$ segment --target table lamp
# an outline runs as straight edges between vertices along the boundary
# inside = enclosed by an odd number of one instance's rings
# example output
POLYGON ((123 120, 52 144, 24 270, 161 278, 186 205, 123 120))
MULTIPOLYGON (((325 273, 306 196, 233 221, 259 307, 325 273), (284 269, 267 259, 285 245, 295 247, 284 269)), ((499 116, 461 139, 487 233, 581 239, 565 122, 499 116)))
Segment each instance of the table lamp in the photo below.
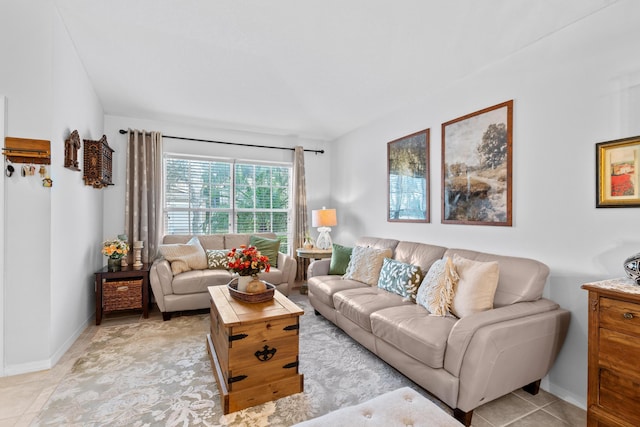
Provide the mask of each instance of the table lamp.
POLYGON ((312 227, 318 227, 319 235, 316 242, 316 248, 326 250, 332 248, 332 241, 330 235, 331 227, 337 225, 336 209, 327 209, 324 207, 319 210, 312 210, 312 227))

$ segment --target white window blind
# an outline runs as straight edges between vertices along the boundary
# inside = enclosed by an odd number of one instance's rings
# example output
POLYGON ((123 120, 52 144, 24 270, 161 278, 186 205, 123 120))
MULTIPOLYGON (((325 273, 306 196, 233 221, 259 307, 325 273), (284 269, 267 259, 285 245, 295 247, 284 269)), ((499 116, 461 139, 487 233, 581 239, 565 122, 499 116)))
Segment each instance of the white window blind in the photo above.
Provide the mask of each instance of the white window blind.
POLYGON ((170 234, 210 234, 236 232, 241 233, 274 232, 281 241, 281 252, 288 253, 291 234, 290 223, 291 165, 255 163, 222 159, 190 158, 167 154, 165 158, 165 233, 170 234))

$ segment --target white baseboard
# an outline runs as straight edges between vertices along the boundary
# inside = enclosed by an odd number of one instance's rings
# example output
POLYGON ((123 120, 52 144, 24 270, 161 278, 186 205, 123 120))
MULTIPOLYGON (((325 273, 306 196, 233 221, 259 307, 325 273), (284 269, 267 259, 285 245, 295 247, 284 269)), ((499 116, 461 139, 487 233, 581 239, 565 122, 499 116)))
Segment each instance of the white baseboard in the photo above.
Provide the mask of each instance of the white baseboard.
POLYGON ((48 359, 42 360, 21 364, 6 365, 4 371, 4 376, 11 376, 35 372, 50 369, 57 364, 64 355, 71 347, 93 319, 95 318, 93 316, 88 319, 76 330, 72 336, 68 338, 62 346, 48 359))

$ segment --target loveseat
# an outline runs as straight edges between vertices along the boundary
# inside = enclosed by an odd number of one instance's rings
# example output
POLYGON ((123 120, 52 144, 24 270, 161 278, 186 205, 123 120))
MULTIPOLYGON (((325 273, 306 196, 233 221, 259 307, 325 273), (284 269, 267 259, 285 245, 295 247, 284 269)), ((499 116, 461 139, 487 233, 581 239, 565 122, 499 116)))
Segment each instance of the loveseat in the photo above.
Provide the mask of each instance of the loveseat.
MULTIPOLYGON (((154 298, 165 320, 170 320, 172 312, 188 310, 206 309, 210 307, 208 286, 227 285, 232 278, 232 272, 227 269, 223 262, 229 250, 244 245, 249 246, 253 238, 262 241, 276 241, 276 235, 272 233, 239 234, 187 235, 165 235, 159 250, 160 255, 152 264, 150 271, 150 282, 154 298)), ((297 268, 295 260, 290 256, 276 250, 277 261, 270 260, 271 268, 269 272, 260 273, 259 278, 276 286, 277 290, 288 296, 294 282, 297 268)))
MULTIPOLYGON (((475 408, 522 387, 533 395, 538 392, 540 381, 549 372, 564 341, 570 320, 570 313, 542 296, 549 272, 548 266, 535 260, 460 249, 453 249, 427 244, 363 236, 357 242, 352 252, 369 250, 379 253, 386 250, 389 257, 386 261, 419 267, 423 278, 417 290, 419 303, 431 292, 434 276, 441 292, 454 278, 451 309, 445 314, 436 315, 409 297, 352 278, 353 254, 344 275, 329 273, 333 260, 325 259, 312 262, 308 269, 308 298, 316 312, 332 322, 365 347, 452 408, 456 418, 468 427, 475 408), (462 300, 458 311, 464 313, 458 317, 451 314, 459 291, 475 292, 470 265, 490 276, 495 273, 494 293, 490 291, 489 307, 475 312, 462 300), (455 267, 446 272, 446 265, 455 267), (451 259, 461 263, 457 267, 451 259), (493 273, 484 267, 491 266, 493 273)), ((439 301, 436 297, 431 301, 438 305, 439 301)))

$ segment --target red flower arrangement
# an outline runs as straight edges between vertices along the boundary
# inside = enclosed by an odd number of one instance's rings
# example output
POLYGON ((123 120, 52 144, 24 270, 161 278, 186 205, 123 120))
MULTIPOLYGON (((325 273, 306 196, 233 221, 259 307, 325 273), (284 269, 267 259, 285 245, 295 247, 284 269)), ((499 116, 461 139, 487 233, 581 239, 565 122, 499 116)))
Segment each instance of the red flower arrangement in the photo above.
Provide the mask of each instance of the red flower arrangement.
POLYGON ((253 246, 240 245, 240 250, 233 248, 227 255, 227 260, 228 268, 242 276, 254 276, 262 271, 269 272, 270 270, 270 266, 268 257, 264 256, 253 246))

